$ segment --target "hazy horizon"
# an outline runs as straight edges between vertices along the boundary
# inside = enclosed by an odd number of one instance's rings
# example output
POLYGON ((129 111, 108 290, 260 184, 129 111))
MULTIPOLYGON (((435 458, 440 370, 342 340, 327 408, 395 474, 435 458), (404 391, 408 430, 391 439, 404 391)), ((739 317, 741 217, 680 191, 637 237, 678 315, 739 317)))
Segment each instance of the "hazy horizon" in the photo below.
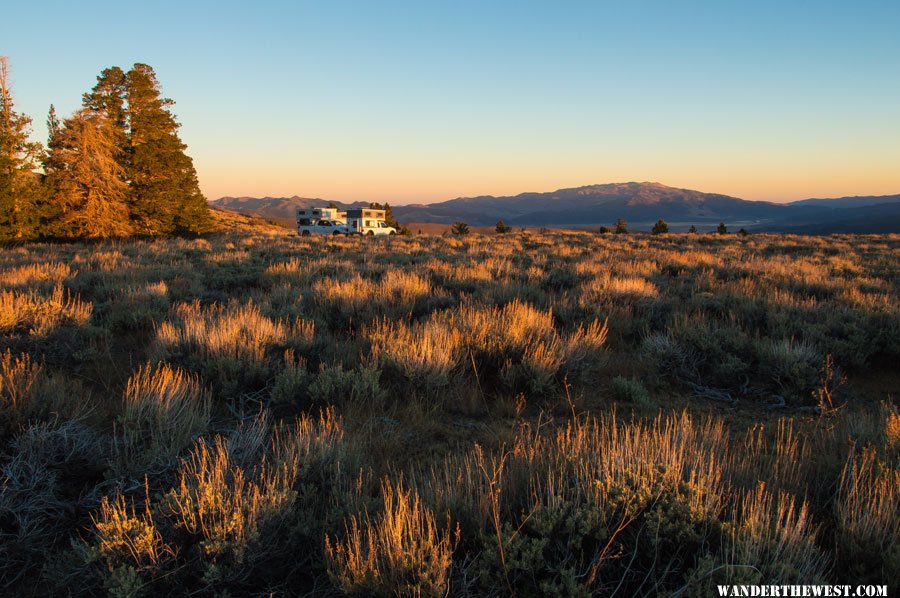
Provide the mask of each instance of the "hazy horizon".
POLYGON ((34 139, 44 140, 46 111, 52 102, 62 116, 74 111, 102 68, 144 62, 155 67, 165 95, 171 98, 207 199, 225 196, 316 197, 346 201, 387 201, 399 205, 482 195, 505 195, 625 181, 657 181, 670 186, 764 201, 900 193, 900 37, 900 4, 872 0, 854 3, 704 2, 628 5, 606 2, 571 2, 564 6, 533 2, 426 4, 407 2, 256 3, 158 3, 152 8, 100 2, 89 14, 67 3, 16 4, 5 9, 0 53, 10 56, 15 107, 34 118, 34 139))

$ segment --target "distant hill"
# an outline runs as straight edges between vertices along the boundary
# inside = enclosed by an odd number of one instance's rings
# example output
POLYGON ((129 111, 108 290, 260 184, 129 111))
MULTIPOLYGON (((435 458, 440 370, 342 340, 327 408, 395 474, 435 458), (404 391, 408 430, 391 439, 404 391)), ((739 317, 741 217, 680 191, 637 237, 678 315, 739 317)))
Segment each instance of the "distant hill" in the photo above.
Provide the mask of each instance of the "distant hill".
POLYGON ((771 218, 781 205, 764 202, 751 202, 723 195, 669 187, 656 183, 609 184, 563 189, 546 193, 525 193, 514 196, 501 197, 487 196, 455 199, 435 204, 399 206, 394 209, 398 218, 417 221, 448 223, 459 219, 478 226, 490 225, 501 219, 512 225, 573 227, 586 225, 609 224, 621 217, 633 223, 654 222, 660 218, 676 221, 705 222, 718 222, 723 219, 756 221, 771 218))
POLYGON ((818 198, 801 200, 793 202, 787 205, 798 206, 809 206, 833 208, 854 208, 887 204, 896 203, 900 203, 900 195, 888 195, 886 196, 858 196, 824 199, 818 198))
POLYGON ((771 223, 764 229, 773 232, 783 232, 799 234, 826 234, 845 233, 868 234, 900 233, 900 199, 893 203, 888 203, 865 205, 861 207, 844 207, 836 208, 811 216, 808 222, 791 222, 771 223))
MULTIPOLYGON (((809 230, 811 234, 837 233, 851 227, 856 232, 900 232, 900 224, 892 219, 893 206, 900 206, 900 196, 860 197, 803 200, 785 204, 746 200, 730 196, 670 187, 652 182, 630 182, 569 188, 543 193, 533 192, 510 196, 483 196, 453 199, 437 203, 394 206, 394 213, 400 222, 447 224, 462 220, 475 227, 493 226, 500 219, 513 226, 578 228, 612 224, 619 218, 626 218, 631 230, 648 230, 660 217, 668 222, 672 231, 683 231, 693 225, 701 230, 709 230, 724 221, 731 229, 744 228, 761 231, 809 230)), ((327 205, 327 200, 296 197, 288 198, 222 198, 211 203, 216 207, 280 220, 291 219, 296 208, 327 205)), ((349 203, 335 202, 342 209, 365 206, 363 202, 349 203)))

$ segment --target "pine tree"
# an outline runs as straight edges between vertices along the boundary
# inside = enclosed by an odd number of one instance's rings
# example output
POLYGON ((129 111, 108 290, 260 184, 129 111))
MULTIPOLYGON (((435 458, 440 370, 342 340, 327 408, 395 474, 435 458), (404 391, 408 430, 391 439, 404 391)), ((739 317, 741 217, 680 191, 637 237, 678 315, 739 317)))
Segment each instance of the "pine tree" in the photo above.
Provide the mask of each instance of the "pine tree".
POLYGON ((61 211, 55 192, 58 182, 58 176, 64 165, 60 162, 59 145, 62 126, 56 113, 55 105, 51 104, 48 113, 46 124, 48 131, 47 150, 43 155, 42 165, 44 173, 41 179, 41 192, 39 197, 32 206, 35 235, 36 238, 54 237, 58 235, 58 221, 61 211))
POLYGON ((502 219, 497 222, 495 226, 495 230, 497 234, 506 234, 512 231, 512 227, 508 226, 502 219))
POLYGON ((627 223, 624 218, 619 218, 615 225, 615 234, 627 234, 627 223))
POLYGON ((128 187, 123 178, 123 169, 116 159, 118 150, 115 126, 104 114, 82 108, 51 133, 50 145, 51 151, 46 163, 53 168, 48 174, 56 216, 45 232, 50 236, 66 238, 127 236, 132 233, 125 201, 128 187))
POLYGON ((41 195, 38 175, 34 171, 42 152, 41 144, 29 141, 31 119, 26 115, 17 113, 14 108, 9 78, 9 65, 7 56, 0 56, 0 242, 27 240, 34 235, 33 205, 41 195))
POLYGON ((126 107, 126 76, 123 70, 117 65, 103 70, 97 78, 97 83, 91 91, 83 94, 83 106, 93 112, 103 114, 107 119, 111 127, 115 139, 116 153, 116 159, 126 171, 128 166, 128 115, 126 107))
POLYGON ((669 232, 667 223, 663 219, 659 219, 652 229, 652 234, 655 235, 665 234, 669 232))
POLYGON ((402 228, 400 224, 395 217, 391 206, 386 202, 383 204, 376 202, 370 202, 369 207, 371 209, 384 210, 385 214, 385 222, 387 226, 392 227, 398 230, 402 228))
POLYGON ((727 228, 724 222, 722 222, 718 225, 717 229, 717 233, 721 235, 727 234, 727 228))
POLYGON ((192 160, 185 153, 186 147, 177 134, 178 124, 168 109, 174 102, 160 97, 160 88, 153 69, 146 64, 137 64, 126 74, 125 91, 129 128, 129 160, 126 176, 130 183, 129 206, 133 225, 137 234, 158 235, 207 232, 213 227, 207 204, 201 192, 192 160))

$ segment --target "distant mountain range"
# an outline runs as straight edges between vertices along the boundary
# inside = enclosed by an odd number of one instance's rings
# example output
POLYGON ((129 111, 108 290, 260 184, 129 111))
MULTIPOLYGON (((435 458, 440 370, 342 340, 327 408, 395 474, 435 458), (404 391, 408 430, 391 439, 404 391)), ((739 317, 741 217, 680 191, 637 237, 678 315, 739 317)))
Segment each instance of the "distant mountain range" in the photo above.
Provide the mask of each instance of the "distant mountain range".
MULTIPOLYGON (((647 230, 660 218, 667 220, 672 231, 687 230, 692 224, 700 230, 710 230, 722 221, 734 230, 741 227, 751 230, 825 234, 836 232, 875 233, 900 232, 900 195, 811 199, 785 203, 751 201, 729 196, 675 188, 656 183, 632 183, 606 184, 564 189, 546 193, 525 193, 507 197, 484 196, 454 199, 432 204, 415 204, 392 207, 396 216, 401 223, 449 223, 463 221, 474 226, 489 226, 501 219, 513 226, 582 228, 613 224, 618 218, 625 218, 632 230, 647 230)), ((295 209, 328 204, 328 200, 296 197, 287 198, 222 197, 210 203, 222 209, 284 221, 293 220, 295 209)), ((364 202, 349 203, 333 202, 342 209, 366 206, 364 202)))

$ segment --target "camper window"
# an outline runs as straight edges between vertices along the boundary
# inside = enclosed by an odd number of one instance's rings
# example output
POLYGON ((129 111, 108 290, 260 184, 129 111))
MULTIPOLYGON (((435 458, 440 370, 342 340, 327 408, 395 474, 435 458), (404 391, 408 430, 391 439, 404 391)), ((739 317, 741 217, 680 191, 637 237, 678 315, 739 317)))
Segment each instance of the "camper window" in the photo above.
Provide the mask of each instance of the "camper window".
POLYGON ((298 219, 298 225, 301 226, 308 226, 312 223, 311 222, 309 218, 302 218, 298 219))

